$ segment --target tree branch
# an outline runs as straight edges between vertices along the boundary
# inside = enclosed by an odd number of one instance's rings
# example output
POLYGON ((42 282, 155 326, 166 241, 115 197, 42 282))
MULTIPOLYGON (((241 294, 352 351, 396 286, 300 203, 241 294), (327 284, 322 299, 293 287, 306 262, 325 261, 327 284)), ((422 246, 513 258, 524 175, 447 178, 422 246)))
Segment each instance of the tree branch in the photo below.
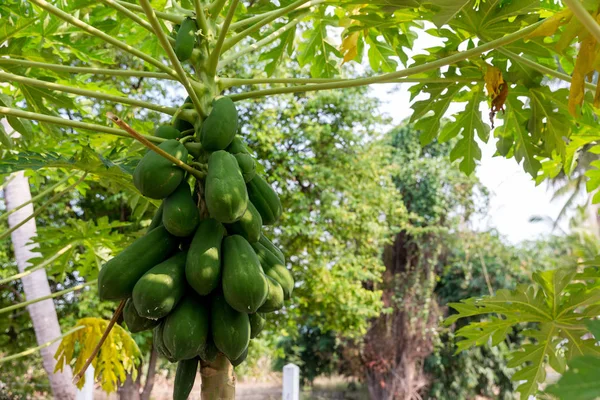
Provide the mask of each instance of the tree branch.
POLYGON ((578 19, 586 28, 589 32, 595 38, 597 42, 600 42, 600 26, 594 17, 588 12, 580 1, 581 0, 563 0, 564 4, 569 8, 578 19))
POLYGON ((540 25, 545 21, 540 21, 527 27, 498 39, 483 44, 465 51, 424 64, 407 68, 391 73, 339 82, 333 82, 318 84, 289 87, 276 88, 238 94, 229 96, 232 100, 237 101, 245 99, 262 97, 267 95, 324 90, 337 89, 361 86, 385 82, 433 70, 459 62, 516 41, 524 37, 540 25))
POLYGON ((235 10, 238 4, 239 0, 232 0, 226 17, 221 27, 216 45, 209 57, 208 64, 208 70, 214 77, 218 65, 218 61, 220 57, 222 51, 226 51, 223 47, 224 42, 231 22, 235 14, 235 10))
MULTIPOLYGON (((156 15, 162 19, 178 24, 182 23, 185 18, 185 16, 156 11, 156 15)), ((136 4, 131 3, 123 1, 117 0, 118 3, 124 7, 135 11, 143 13, 144 11, 142 7, 136 4)))
POLYGON ((227 0, 215 0, 214 2, 209 5, 208 11, 212 19, 215 20, 217 19, 225 4, 227 0))
POLYGON ((200 25, 200 28, 206 36, 209 32, 209 28, 201 1, 202 0, 194 0, 194 4, 197 21, 198 21, 200 25))
POLYGON ((91 90, 88 90, 77 87, 68 86, 12 74, 10 73, 0 72, 0 81, 16 82, 31 86, 45 88, 51 90, 65 92, 87 97, 111 101, 112 102, 141 107, 171 115, 175 114, 178 108, 158 105, 144 101, 121 96, 113 95, 91 90))

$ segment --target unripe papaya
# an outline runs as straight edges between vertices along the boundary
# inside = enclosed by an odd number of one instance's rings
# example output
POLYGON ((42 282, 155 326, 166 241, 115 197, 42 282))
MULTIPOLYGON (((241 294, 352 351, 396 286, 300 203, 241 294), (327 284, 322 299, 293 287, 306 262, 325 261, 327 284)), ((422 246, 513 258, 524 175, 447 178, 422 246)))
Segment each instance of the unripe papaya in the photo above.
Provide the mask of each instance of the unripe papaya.
MULTIPOLYGON (((191 123, 185 120, 180 118, 176 118, 174 122, 174 128, 181 132, 183 132, 191 130, 195 130, 194 124, 191 123)), ((193 104, 191 99, 188 95, 184 101, 184 105, 187 104, 193 104)))
POLYGON ((241 219, 234 223, 227 226, 228 231, 243 236, 248 242, 253 243, 259 241, 262 227, 262 218, 252 203, 249 201, 247 211, 242 215, 241 219))
MULTIPOLYGON (((170 161, 153 151, 149 151, 144 156, 135 169, 133 176, 133 182, 137 189, 145 196, 155 199, 162 199, 168 196, 177 188, 184 178, 185 173, 184 170, 176 166, 170 161)), ((188 156, 188 152, 184 145, 175 140, 168 140, 157 146, 176 158, 185 162, 188 156)))
POLYGON ((214 343, 219 350, 230 360, 234 360, 241 356, 244 351, 248 346, 250 338, 250 326, 248 314, 233 310, 222 295, 217 295, 212 297, 211 314, 211 330, 214 343))
POLYGON ((204 351, 200 353, 200 358, 205 361, 210 362, 214 362, 216 359, 219 352, 219 351, 214 342, 212 338, 212 333, 207 340, 206 346, 204 351))
POLYGON ((160 125, 155 131, 154 136, 160 137, 166 139, 170 139, 174 140, 180 138, 181 138, 181 132, 173 126, 171 125, 160 125))
POLYGON ((176 40, 175 42, 174 51, 177 57, 180 61, 184 61, 188 60, 191 56, 196 42, 196 34, 197 28, 195 20, 191 18, 186 18, 181 24, 177 32, 176 40))
POLYGON ((223 241, 223 272, 222 281, 223 293, 226 300, 231 307, 238 311, 248 313, 254 313, 264 302, 267 296, 269 288, 266 277, 261 267, 260 262, 253 249, 246 239, 238 235, 227 236, 223 241))
POLYGON ((280 284, 283 290, 285 299, 290 299, 294 286, 294 281, 293 277, 282 261, 273 253, 267 249, 264 245, 259 242, 256 243, 252 243, 252 246, 256 254, 259 259, 264 272, 268 276, 272 278, 280 284))
POLYGON ((178 244, 177 238, 172 236, 164 227, 159 226, 140 238, 136 240, 119 254, 106 263, 101 269, 98 276, 98 289, 100 300, 118 300, 125 299, 131 296, 134 287, 138 280, 149 270, 157 264, 169 257, 177 248, 178 244))
POLYGON ((202 145, 205 150, 210 151, 224 150, 230 145, 236 134, 238 129, 238 117, 237 110, 232 100, 228 97, 221 97, 213 101, 212 105, 213 107, 208 116, 202 124, 200 136, 202 145))
POLYGON ((164 319, 164 328, 162 334, 165 347, 175 360, 182 360, 192 358, 196 356, 204 349, 209 331, 210 318, 209 313, 209 309, 202 299, 191 293, 187 293, 180 301, 176 308, 164 319))
POLYGON ((263 313, 267 313, 276 311, 281 309, 284 305, 284 293, 282 288, 280 284, 271 277, 267 275, 267 279, 269 288, 267 297, 265 301, 261 307, 256 311, 263 313))
POLYGON ((228 152, 234 155, 242 153, 243 154, 249 154, 248 150, 242 139, 238 136, 235 136, 230 144, 226 149, 228 152))
POLYGON ((216 151, 209 157, 205 196, 207 208, 211 217, 222 223, 232 223, 240 219, 248 207, 248 195, 243 177, 236 160, 234 156, 224 151, 216 151))
POLYGON ((146 318, 157 319, 164 317, 170 313, 184 294, 186 287, 185 273, 184 271, 187 252, 179 252, 170 258, 152 268, 141 277, 135 285, 133 290, 132 297, 135 307, 139 315, 146 318))
POLYGON ((221 244, 225 233, 225 229, 222 224, 212 218, 201 221, 195 233, 189 248, 185 271, 187 282, 199 295, 207 295, 219 285, 221 273, 221 244))
POLYGON ((189 184, 184 179, 174 192, 164 199, 163 218, 163 224, 168 231, 172 234, 179 237, 186 237, 192 235, 199 223, 200 219, 199 211, 197 206, 193 199, 189 184))
POLYGON ((238 358, 234 360, 230 360, 231 363, 233 367, 236 367, 243 363, 246 359, 248 355, 248 346, 244 351, 238 358))
POLYGON ((173 400, 187 400, 192 390, 196 377, 198 366, 198 359, 194 357, 194 358, 179 361, 177 367, 175 378, 173 396, 173 400))
POLYGON ((283 252, 276 246, 263 234, 261 234, 259 241, 266 249, 276 256, 281 262, 281 263, 285 265, 285 258, 283 252))
POLYGON ((278 220, 282 212, 282 206, 279 197, 269 184, 259 175, 255 175, 251 181, 247 183, 247 189, 249 198, 259 212, 265 225, 272 225, 278 220))
POLYGON ((254 159, 248 154, 240 153, 234 155, 237 161, 243 176, 246 183, 251 181, 254 177, 256 173, 256 167, 254 159))
POLYGON ((258 313, 249 314, 249 318, 251 330, 251 339, 253 339, 259 335, 262 330, 263 330, 266 323, 266 319, 264 314, 260 313, 256 312, 258 313))
POLYGON ((161 320, 160 324, 155 327, 153 333, 153 344, 158 353, 164 357, 170 362, 174 362, 176 361, 173 357, 171 353, 167 350, 164 344, 163 336, 164 324, 164 320, 161 320))
POLYGON ((133 333, 145 331, 153 328, 157 326, 160 322, 160 320, 155 320, 142 317, 138 314, 134 306, 132 299, 128 299, 124 307, 123 312, 123 317, 129 331, 133 333))
POLYGON ((152 219, 150 224, 148 227, 147 232, 149 232, 157 227, 162 225, 162 223, 163 203, 161 203, 152 219))

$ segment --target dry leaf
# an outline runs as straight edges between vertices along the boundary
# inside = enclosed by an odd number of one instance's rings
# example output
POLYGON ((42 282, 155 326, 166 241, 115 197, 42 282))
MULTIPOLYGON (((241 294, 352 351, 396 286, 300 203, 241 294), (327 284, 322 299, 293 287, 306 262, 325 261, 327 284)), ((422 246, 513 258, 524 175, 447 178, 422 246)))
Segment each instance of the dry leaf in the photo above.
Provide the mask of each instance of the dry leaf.
POLYGON ((489 116, 492 128, 494 128, 494 120, 496 113, 502 110, 504 113, 504 105, 508 92, 508 84, 504 81, 501 70, 496 67, 486 64, 486 72, 484 77, 486 90, 491 100, 491 108, 489 116))
POLYGON ((570 114, 577 118, 577 107, 582 105, 585 94, 585 79, 587 75, 594 71, 594 63, 597 54, 596 45, 596 41, 594 37, 589 34, 580 44, 580 46, 572 76, 570 90, 568 105, 570 114))

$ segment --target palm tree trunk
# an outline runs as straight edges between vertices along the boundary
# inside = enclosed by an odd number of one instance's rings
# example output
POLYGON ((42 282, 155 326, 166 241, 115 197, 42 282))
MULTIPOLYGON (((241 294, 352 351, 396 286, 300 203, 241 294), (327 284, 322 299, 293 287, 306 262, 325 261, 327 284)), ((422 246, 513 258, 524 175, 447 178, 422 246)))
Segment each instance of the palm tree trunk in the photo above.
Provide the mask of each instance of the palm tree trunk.
MULTIPOLYGON (((42 344, 62 335, 53 301, 49 299, 28 306, 27 308, 32 320, 38 344, 42 344)), ((59 344, 55 342, 54 344, 41 350, 43 365, 49 378, 54 399, 75 399, 75 386, 71 383, 72 375, 71 369, 67 365, 62 373, 54 373, 56 362, 54 355, 59 344)), ((32 219, 13 232, 11 236, 15 256, 19 271, 23 272, 28 265, 28 260, 40 255, 34 251, 34 246, 29 243, 36 234, 36 221, 32 219)), ((9 181, 4 190, 7 212, 32 198, 28 181, 22 170, 9 177, 9 181)), ((45 270, 41 269, 23 278, 22 281, 26 299, 30 300, 51 294, 45 270)), ((30 204, 10 215, 8 219, 9 227, 13 227, 33 213, 33 205, 30 204)))

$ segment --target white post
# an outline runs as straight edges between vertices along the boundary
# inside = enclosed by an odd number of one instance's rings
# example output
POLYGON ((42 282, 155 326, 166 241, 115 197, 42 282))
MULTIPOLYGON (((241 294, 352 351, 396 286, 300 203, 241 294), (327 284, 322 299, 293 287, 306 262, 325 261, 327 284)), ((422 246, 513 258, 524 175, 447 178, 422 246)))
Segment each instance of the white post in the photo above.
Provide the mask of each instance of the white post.
POLYGON ((94 396, 94 369, 91 364, 87 369, 85 373, 85 384, 81 389, 77 389, 76 396, 76 400, 93 400, 94 396))
POLYGON ((299 400, 300 389, 300 385, 299 381, 300 371, 299 367, 291 363, 284 366, 283 371, 283 400, 299 400))

